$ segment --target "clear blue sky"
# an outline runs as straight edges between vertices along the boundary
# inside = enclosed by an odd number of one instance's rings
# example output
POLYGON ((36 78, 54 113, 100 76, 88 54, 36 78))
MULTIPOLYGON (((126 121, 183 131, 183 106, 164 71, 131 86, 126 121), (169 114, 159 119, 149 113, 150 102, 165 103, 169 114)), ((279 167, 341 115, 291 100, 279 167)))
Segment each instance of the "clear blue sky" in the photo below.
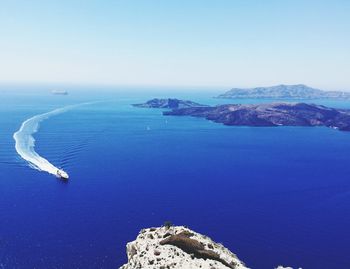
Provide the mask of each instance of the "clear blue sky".
POLYGON ((132 85, 205 86, 244 87, 283 84, 303 83, 320 88, 350 90, 350 0, 310 0, 216 0, 163 0, 125 1, 91 0, 60 0, 54 1, 0 0, 0 82, 54 82, 67 83, 132 85))

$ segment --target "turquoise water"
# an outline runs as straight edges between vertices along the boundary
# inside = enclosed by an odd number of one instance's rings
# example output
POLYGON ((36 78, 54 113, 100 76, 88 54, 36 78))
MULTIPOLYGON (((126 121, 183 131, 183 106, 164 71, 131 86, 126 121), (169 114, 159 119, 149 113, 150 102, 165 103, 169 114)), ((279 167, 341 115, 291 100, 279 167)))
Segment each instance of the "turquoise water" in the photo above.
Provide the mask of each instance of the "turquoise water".
MULTIPOLYGON (((160 110, 134 108, 129 104, 145 101, 154 97, 178 97, 208 104, 235 102, 210 98, 218 93, 207 91, 165 91, 129 89, 97 89, 71 88, 69 96, 53 96, 44 88, 5 88, 0 93, 0 268, 117 268, 126 261, 125 244, 134 239, 141 228, 160 225, 167 219, 178 225, 185 225, 222 243, 238 255, 249 267, 267 269, 282 264, 296 267, 348 269, 350 265, 348 254, 349 245, 350 173, 350 133, 325 128, 291 127, 265 128, 241 127, 228 127, 201 119, 188 117, 163 117, 160 110), (36 152, 58 167, 68 172, 71 178, 66 184, 58 180, 51 174, 33 169, 17 154, 13 135, 28 118, 62 107, 94 101, 100 102, 80 106, 42 121, 38 132, 34 134, 36 152)), ((350 108, 349 102, 319 100, 314 102, 337 107, 350 108)), ((244 100, 247 104, 259 100, 244 100)))

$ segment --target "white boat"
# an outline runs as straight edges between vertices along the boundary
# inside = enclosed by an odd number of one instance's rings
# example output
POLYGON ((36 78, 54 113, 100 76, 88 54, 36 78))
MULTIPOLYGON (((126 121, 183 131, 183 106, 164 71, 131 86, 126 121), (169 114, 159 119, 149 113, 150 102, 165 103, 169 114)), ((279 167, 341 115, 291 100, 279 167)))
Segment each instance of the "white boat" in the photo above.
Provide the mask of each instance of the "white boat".
POLYGON ((52 90, 52 94, 57 95, 68 95, 68 92, 65 90, 52 90))
POLYGON ((58 177, 62 179, 67 180, 69 177, 67 173, 63 170, 62 169, 58 169, 56 174, 57 176, 58 177))

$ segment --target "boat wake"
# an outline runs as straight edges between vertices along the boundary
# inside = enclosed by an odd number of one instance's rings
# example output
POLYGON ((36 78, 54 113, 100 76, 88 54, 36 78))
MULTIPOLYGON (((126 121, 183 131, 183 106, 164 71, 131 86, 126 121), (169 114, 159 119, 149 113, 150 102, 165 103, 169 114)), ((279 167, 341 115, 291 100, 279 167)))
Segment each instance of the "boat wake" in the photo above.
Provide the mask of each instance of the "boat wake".
POLYGON ((38 154, 35 150, 35 140, 33 136, 39 129, 41 122, 51 117, 65 112, 77 106, 78 105, 72 105, 61 108, 45 113, 32 117, 23 122, 19 130, 14 133, 13 137, 15 141, 15 147, 18 154, 25 160, 29 163, 30 167, 38 170, 47 172, 56 176, 58 176, 59 171, 65 172, 64 171, 56 167, 47 160, 38 154))

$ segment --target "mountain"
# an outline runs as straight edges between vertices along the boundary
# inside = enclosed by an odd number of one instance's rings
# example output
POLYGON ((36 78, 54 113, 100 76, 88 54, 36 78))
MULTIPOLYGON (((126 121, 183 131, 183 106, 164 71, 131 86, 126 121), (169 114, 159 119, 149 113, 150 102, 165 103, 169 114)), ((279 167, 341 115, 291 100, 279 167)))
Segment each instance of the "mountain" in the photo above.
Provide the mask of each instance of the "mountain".
POLYGON ((170 109, 179 108, 198 107, 205 107, 205 105, 199 104, 191 101, 185 100, 173 99, 175 98, 159 99, 155 98, 155 99, 150 100, 145 103, 138 104, 134 104, 132 105, 136 107, 151 108, 166 108, 170 109))
POLYGON ((163 112, 164 115, 187 116, 202 117, 215 122, 227 125, 246 126, 324 126, 345 131, 350 131, 350 110, 331 108, 319 105, 302 103, 270 103, 268 104, 248 104, 244 105, 238 104, 224 105, 220 105, 213 107, 196 107, 175 109, 163 112))
POLYGON ((315 104, 282 102, 282 103, 253 104, 229 104, 213 106, 205 106, 190 101, 186 101, 175 99, 153 99, 145 103, 134 105, 138 107, 161 108, 169 108, 173 110, 163 112, 163 115, 184 116, 202 117, 215 122, 227 125, 246 126, 324 126, 345 131, 350 131, 350 109, 337 109, 315 104), (168 100, 176 100, 175 104, 168 100))
POLYGON ((312 88, 302 84, 295 85, 280 85, 268 87, 264 87, 248 88, 244 89, 240 88, 233 88, 225 93, 218 96, 217 98, 265 98, 288 99, 308 99, 331 98, 337 99, 346 98, 350 98, 350 92, 334 91, 325 91, 318 89, 312 88))

